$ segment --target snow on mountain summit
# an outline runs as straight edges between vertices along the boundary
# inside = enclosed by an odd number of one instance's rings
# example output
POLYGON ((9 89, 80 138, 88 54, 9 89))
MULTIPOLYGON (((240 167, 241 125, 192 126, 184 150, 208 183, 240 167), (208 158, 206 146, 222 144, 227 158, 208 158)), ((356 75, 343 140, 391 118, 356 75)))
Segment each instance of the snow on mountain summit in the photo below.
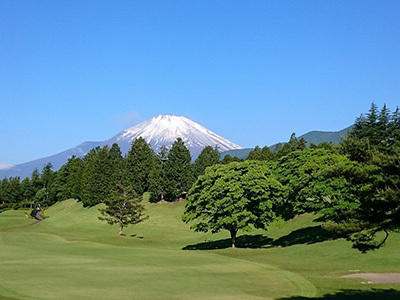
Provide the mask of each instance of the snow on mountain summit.
POLYGON ((152 147, 157 153, 161 146, 171 146, 178 137, 182 138, 194 158, 198 155, 204 147, 208 146, 217 147, 219 151, 223 151, 243 148, 220 136, 197 123, 183 116, 167 115, 158 115, 133 127, 123 131, 111 139, 119 144, 122 142, 127 142, 130 144, 136 139, 140 137, 144 138, 152 147))
POLYGON ((31 175, 34 169, 41 170, 49 161, 53 166, 53 170, 57 171, 71 156, 82 157, 92 149, 98 147, 103 147, 107 145, 111 147, 113 143, 117 143, 123 154, 127 153, 135 139, 142 137, 148 142, 157 154, 163 145, 169 148, 175 141, 178 137, 182 138, 191 153, 193 159, 196 159, 202 150, 207 146, 217 147, 220 152, 243 148, 225 139, 202 126, 182 116, 166 115, 159 115, 123 131, 111 138, 104 141, 94 142, 84 142, 72 148, 51 156, 42 158, 14 166, 0 163, 0 179, 6 176, 11 177, 19 176, 23 178, 31 175))

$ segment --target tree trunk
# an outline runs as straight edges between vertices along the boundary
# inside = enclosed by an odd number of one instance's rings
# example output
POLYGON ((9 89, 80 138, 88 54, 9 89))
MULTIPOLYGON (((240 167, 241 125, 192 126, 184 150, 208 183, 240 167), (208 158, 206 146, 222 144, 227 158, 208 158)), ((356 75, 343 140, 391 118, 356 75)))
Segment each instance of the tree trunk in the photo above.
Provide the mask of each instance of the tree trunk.
POLYGON ((121 226, 119 228, 119 235, 123 235, 123 228, 125 227, 121 226))
POLYGON ((232 244, 232 248, 236 248, 236 239, 237 229, 231 229, 230 231, 232 244))

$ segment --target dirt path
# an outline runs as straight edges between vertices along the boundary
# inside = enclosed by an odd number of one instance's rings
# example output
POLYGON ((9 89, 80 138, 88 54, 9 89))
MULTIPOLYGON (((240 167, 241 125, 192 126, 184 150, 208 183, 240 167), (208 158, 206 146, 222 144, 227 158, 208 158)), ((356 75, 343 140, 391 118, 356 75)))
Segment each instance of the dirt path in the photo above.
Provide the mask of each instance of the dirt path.
POLYGON ((40 216, 41 208, 40 210, 36 209, 31 212, 31 216, 37 220, 31 225, 36 224, 44 220, 45 219, 40 216))
POLYGON ((382 284, 385 283, 400 283, 400 273, 358 273, 356 274, 351 274, 342 276, 339 278, 360 278, 365 279, 370 283, 382 284))

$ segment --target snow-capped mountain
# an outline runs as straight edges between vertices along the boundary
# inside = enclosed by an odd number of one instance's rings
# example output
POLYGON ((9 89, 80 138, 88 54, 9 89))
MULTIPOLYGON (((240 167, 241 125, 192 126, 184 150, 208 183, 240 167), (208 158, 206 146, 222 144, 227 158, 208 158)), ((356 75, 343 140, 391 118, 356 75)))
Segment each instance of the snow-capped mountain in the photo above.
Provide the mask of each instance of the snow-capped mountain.
POLYGON ((155 152, 159 152, 161 146, 170 147, 178 137, 182 138, 185 143, 185 146, 190 150, 192 157, 196 158, 203 148, 207 146, 217 147, 220 152, 235 149, 241 149, 243 148, 220 136, 195 122, 183 116, 167 115, 158 115, 133 127, 123 131, 106 142, 113 144, 115 142, 119 144, 122 150, 121 145, 127 144, 130 145, 137 138, 142 137, 151 145, 155 152))
POLYGON ((5 177, 18 176, 22 178, 30 176, 36 167, 40 172, 49 161, 53 166, 53 170, 58 170, 71 156, 82 157, 95 147, 108 145, 110 146, 114 143, 118 143, 123 154, 127 153, 133 141, 137 138, 142 137, 150 144, 157 154, 162 145, 170 147, 178 137, 182 138, 191 153, 193 160, 197 157, 203 148, 207 146, 217 147, 220 152, 242 148, 191 120, 182 116, 166 115, 159 115, 121 132, 113 137, 104 141, 96 142, 85 142, 75 147, 54 155, 14 166, 6 169, 0 170, 0 179, 5 177))

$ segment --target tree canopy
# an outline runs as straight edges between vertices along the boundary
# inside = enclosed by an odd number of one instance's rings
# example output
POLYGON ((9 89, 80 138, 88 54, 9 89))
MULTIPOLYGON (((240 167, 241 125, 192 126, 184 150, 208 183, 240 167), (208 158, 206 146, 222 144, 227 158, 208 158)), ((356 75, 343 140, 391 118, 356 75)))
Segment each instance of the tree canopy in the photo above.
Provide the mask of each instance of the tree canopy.
POLYGON ((200 176, 189 191, 183 219, 184 222, 191 223, 191 227, 194 231, 203 232, 211 231, 213 233, 225 230, 229 231, 232 239, 232 247, 235 247, 236 237, 238 230, 250 230, 251 226, 266 229, 268 224, 278 218, 275 209, 282 200, 283 192, 283 187, 275 178, 270 170, 265 163, 250 161, 245 162, 233 162, 229 164, 216 165, 206 169, 205 174, 200 176))

